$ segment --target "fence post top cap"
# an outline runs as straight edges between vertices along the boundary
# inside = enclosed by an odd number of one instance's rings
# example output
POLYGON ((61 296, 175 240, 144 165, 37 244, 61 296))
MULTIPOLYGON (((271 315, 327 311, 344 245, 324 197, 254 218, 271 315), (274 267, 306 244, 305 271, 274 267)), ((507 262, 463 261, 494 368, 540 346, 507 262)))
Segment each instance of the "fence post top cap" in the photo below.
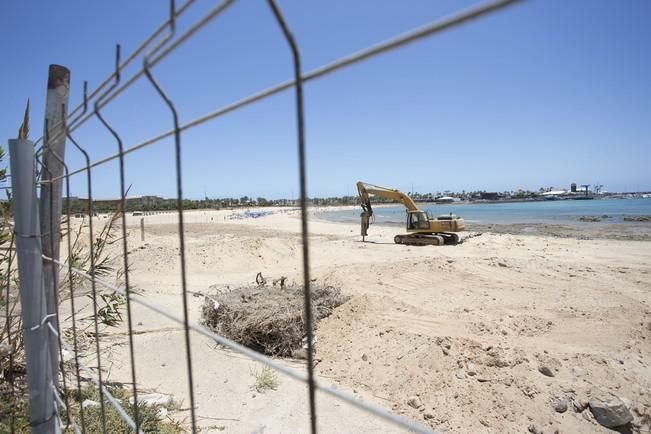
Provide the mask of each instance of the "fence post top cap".
POLYGON ((14 139, 9 139, 9 143, 23 143, 28 144, 31 146, 33 146, 33 141, 30 139, 22 139, 12 138, 14 139))

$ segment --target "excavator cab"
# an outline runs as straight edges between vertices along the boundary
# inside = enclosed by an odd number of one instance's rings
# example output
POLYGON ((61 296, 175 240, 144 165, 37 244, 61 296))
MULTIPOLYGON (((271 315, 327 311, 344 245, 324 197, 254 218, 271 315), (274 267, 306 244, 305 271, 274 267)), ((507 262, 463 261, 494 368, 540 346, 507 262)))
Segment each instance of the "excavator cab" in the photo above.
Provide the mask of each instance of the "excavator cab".
POLYGON ((430 225, 428 216, 425 211, 419 210, 415 211, 407 211, 407 230, 426 230, 430 229, 430 225))

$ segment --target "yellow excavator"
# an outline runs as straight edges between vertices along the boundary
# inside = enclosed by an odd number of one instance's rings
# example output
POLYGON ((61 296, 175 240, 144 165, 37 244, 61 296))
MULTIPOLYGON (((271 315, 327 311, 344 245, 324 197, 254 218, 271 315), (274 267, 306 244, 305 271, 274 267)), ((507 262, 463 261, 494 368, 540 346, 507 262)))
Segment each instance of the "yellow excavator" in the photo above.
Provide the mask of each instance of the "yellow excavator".
POLYGON ((370 200, 371 196, 377 196, 401 203, 405 206, 407 215, 407 234, 395 235, 394 242, 398 244, 415 245, 432 245, 457 244, 461 242, 460 236, 456 232, 464 231, 464 220, 454 215, 443 215, 436 218, 430 218, 425 211, 419 209, 412 198, 398 190, 366 183, 359 181, 357 186, 363 211, 360 215, 362 226, 362 236, 364 240, 367 235, 367 230, 373 216, 373 211, 370 200))

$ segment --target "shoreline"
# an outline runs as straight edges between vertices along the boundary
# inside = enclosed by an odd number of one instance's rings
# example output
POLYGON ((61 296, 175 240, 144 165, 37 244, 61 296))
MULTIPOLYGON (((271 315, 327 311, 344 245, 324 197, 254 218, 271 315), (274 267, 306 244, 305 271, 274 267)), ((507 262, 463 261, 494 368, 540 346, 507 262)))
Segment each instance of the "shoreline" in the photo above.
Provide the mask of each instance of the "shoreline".
POLYGON ((569 225, 538 223, 519 223, 515 224, 466 224, 466 230, 480 232, 489 232, 497 234, 525 235, 530 236, 549 236, 559 238, 565 238, 582 240, 599 239, 606 240, 651 241, 651 225, 644 225, 621 223, 611 223, 588 225, 569 225))
MULTIPOLYGON (((574 224, 559 224, 539 222, 535 223, 500 223, 488 224, 476 223, 465 221, 465 232, 471 232, 534 236, 539 236, 585 240, 593 239, 639 241, 651 241, 651 222, 584 222, 578 221, 574 224)), ((368 231, 371 235, 374 227, 390 228, 397 232, 405 232, 405 223, 378 222, 371 225, 368 231)), ((359 223, 349 220, 330 220, 314 214, 311 220, 327 223, 359 226, 359 223)))
MULTIPOLYGON (((549 237, 587 240, 591 239, 637 241, 651 241, 651 222, 646 220, 642 221, 634 221, 582 220, 580 217, 570 223, 529 222, 521 223, 480 223, 465 220, 465 233, 486 233, 549 237)), ((219 223, 231 224, 236 223, 259 225, 270 219, 286 222, 289 220, 300 221, 300 208, 261 207, 220 210, 184 210, 186 224, 219 223)), ((329 219, 322 216, 325 211, 356 210, 358 206, 348 205, 332 207, 314 207, 308 209, 309 222, 319 225, 323 224, 340 226, 344 230, 357 233, 359 229, 359 222, 353 218, 347 219, 329 219)), ((150 221, 155 220, 158 224, 176 222, 176 212, 166 212, 164 213, 147 213, 143 215, 127 215, 127 225, 137 227, 141 218, 145 218, 145 223, 148 227, 150 221)), ((372 224, 368 232, 372 237, 374 228, 382 228, 394 233, 401 233, 406 231, 404 222, 392 222, 380 221, 372 224)), ((396 206, 392 204, 380 204, 377 208, 396 206)), ((101 214, 95 219, 104 220, 107 215, 101 214)))

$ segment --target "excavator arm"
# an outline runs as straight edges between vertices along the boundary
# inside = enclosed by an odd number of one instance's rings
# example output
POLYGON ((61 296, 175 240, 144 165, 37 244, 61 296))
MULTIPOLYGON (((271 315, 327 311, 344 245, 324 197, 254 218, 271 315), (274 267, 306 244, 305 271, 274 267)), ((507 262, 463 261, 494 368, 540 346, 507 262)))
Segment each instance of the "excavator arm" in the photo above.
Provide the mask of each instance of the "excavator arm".
POLYGON ((357 186, 363 210, 371 217, 373 213, 370 200, 370 195, 372 195, 385 198, 393 201, 402 203, 409 211, 417 211, 418 208, 413 200, 407 195, 398 190, 389 188, 366 183, 359 181, 361 182, 357 182, 357 186))

